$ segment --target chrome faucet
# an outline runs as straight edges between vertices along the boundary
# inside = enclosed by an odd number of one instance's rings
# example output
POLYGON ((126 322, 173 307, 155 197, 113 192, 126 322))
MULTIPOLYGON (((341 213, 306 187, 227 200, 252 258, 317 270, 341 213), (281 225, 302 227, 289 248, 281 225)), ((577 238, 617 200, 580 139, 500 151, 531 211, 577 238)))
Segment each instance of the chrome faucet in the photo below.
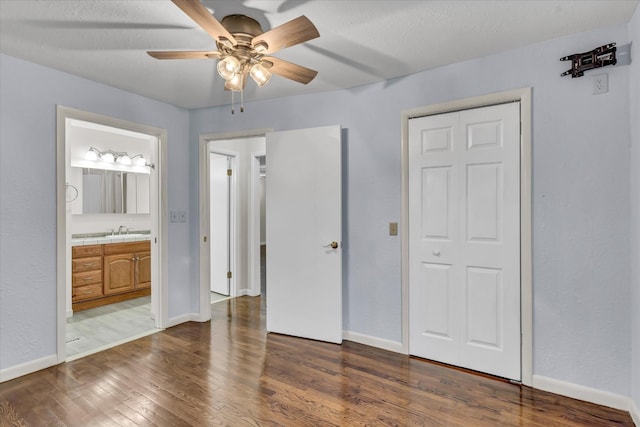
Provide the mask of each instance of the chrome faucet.
POLYGON ((125 231, 126 229, 126 227, 122 225, 120 227, 119 225, 118 231, 118 235, 122 235, 123 228, 125 231))

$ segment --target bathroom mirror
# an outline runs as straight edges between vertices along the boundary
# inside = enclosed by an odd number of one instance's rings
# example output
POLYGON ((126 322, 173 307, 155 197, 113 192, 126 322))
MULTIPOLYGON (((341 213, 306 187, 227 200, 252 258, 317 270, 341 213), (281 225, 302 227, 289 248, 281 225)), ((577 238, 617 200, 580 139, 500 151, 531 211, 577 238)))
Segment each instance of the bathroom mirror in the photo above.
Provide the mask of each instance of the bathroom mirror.
MULTIPOLYGON (((79 195, 78 200, 73 209, 73 213, 92 214, 149 214, 149 199, 150 181, 149 174, 85 168, 73 168, 81 170, 81 184, 77 180, 79 195)), ((79 171, 75 171, 76 177, 79 171)))

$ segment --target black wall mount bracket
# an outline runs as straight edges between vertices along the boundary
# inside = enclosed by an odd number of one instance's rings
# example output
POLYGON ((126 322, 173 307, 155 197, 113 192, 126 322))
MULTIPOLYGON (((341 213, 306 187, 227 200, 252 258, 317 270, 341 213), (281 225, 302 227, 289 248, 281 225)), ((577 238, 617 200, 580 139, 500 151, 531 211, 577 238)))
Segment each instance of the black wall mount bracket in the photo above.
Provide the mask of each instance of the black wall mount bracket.
POLYGON ((582 53, 577 53, 560 58, 561 61, 572 61, 572 65, 570 69, 562 73, 561 76, 565 76, 571 74, 572 78, 580 77, 583 76, 585 71, 610 65, 614 65, 617 63, 616 54, 616 43, 610 43, 596 48, 590 51, 582 53))

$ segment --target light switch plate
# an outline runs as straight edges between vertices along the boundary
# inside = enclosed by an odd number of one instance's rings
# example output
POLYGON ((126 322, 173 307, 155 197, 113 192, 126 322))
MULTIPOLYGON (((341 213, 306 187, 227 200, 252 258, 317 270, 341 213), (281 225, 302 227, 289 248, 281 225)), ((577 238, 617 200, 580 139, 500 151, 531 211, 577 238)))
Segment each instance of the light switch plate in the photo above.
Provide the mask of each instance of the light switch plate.
POLYGON ((396 222, 390 222, 389 225, 389 235, 392 236, 397 236, 398 234, 398 223, 396 222))
POLYGON ((170 214, 170 222, 178 222, 179 220, 179 215, 178 211, 171 211, 170 214))
POLYGON ((179 214, 179 222, 183 222, 183 223, 187 221, 186 217, 187 219, 186 211, 180 211, 179 214))

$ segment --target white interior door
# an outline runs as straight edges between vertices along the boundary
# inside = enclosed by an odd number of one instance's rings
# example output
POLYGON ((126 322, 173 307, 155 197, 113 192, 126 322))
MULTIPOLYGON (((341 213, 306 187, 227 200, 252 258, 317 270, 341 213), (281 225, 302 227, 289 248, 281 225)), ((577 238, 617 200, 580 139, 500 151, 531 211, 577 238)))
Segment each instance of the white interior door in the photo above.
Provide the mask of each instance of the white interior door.
POLYGON ((339 126, 325 127, 266 134, 267 165, 269 172, 266 179, 266 209, 267 273, 267 331, 337 343, 342 342, 342 318, 341 177, 341 130, 339 126), (337 247, 331 247, 333 241, 337 247))
POLYGON ((506 104, 413 119, 409 120, 409 310, 409 346, 411 354, 515 380, 521 379, 520 300, 520 190, 519 172, 520 136, 519 103, 506 104))
POLYGON ((231 206, 230 199, 230 177, 227 172, 230 168, 230 160, 228 156, 209 152, 210 170, 210 234, 211 238, 210 249, 210 277, 211 291, 224 295, 229 295, 230 281, 228 274, 230 270, 230 210, 231 206))

